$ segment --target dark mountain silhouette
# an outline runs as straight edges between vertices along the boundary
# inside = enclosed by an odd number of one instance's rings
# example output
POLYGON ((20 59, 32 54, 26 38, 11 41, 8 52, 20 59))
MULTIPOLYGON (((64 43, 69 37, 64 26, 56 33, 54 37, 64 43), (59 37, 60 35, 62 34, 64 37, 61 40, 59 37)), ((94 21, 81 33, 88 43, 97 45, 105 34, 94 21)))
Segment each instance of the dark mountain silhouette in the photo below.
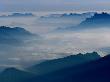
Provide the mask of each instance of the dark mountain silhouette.
POLYGON ((24 41, 25 40, 30 39, 36 36, 37 36, 39 35, 35 35, 31 33, 23 28, 17 27, 12 28, 4 26, 0 26, 0 44, 11 44, 20 43, 24 41))
POLYGON ((0 17, 4 17, 2 18, 7 17, 31 17, 36 16, 31 13, 13 13, 10 15, 1 15, 0 17))
POLYGON ((93 16, 95 12, 89 12, 80 14, 76 13, 71 13, 67 14, 69 13, 59 14, 53 14, 46 16, 41 16, 41 18, 87 18, 93 16))
POLYGON ((88 12, 86 13, 79 14, 75 13, 65 14, 67 13, 63 14, 62 15, 61 17, 82 17, 80 16, 88 18, 89 17, 93 16, 95 12, 88 12))
POLYGON ((26 79, 32 78, 34 75, 34 74, 24 71, 16 69, 17 68, 8 68, 4 70, 0 75, 0 82, 20 82, 26 79))
POLYGON ((110 82, 110 55, 107 56, 102 58, 101 58, 97 60, 86 63, 81 65, 68 67, 60 70, 58 70, 54 72, 44 75, 40 76, 35 76, 37 77, 32 78, 26 82, 31 82, 29 81, 34 82, 110 82))
POLYGON ((15 34, 13 33, 17 34, 21 34, 22 35, 23 34, 28 35, 32 34, 30 32, 25 30, 24 28, 18 27, 11 28, 11 27, 4 26, 0 26, 0 33, 9 33, 14 32, 11 34, 15 34))
MULTIPOLYGON (((99 59, 101 57, 95 52, 91 53, 83 54, 79 54, 76 56, 71 56, 59 59, 47 61, 37 65, 35 67, 33 70, 29 71, 27 69, 23 70, 21 70, 14 68, 8 68, 4 70, 4 71, 0 73, 0 82, 29 82, 33 81, 31 82, 37 82, 35 81, 40 82, 43 82, 39 80, 39 81, 37 81, 38 79, 38 78, 40 79, 45 77, 45 74, 48 75, 50 77, 49 75, 52 74, 54 74, 56 71, 56 74, 58 69, 59 71, 65 69, 65 68, 69 68, 73 66, 74 67, 78 65, 83 64, 85 62, 87 62, 99 59), (33 71, 36 67, 36 70, 39 68, 42 70, 38 70, 41 71, 45 72, 44 71, 44 70, 47 71, 49 72, 47 74, 46 73, 42 74, 42 78, 41 76, 38 76, 37 71, 35 72, 37 73, 33 73, 33 71), (50 72, 47 70, 51 70, 51 72, 50 72), (55 68, 54 69, 54 70, 51 69, 55 68)), ((69 69, 68 71, 70 71, 69 69)), ((47 80, 46 82, 48 82, 47 80)))
POLYGON ((88 18, 79 25, 80 26, 84 27, 88 27, 93 26, 98 27, 102 26, 100 27, 106 26, 104 27, 109 26, 110 26, 110 14, 104 13, 100 13, 102 14, 95 13, 95 14, 93 17, 89 18, 88 18))
POLYGON ((110 26, 110 14, 106 13, 102 12, 104 13, 98 14, 100 13, 95 13, 94 16, 87 18, 85 19, 87 20, 82 21, 79 25, 71 27, 61 28, 63 29, 60 28, 56 30, 62 30, 60 31, 65 30, 65 31, 68 30, 74 31, 75 29, 75 31, 78 30, 90 29, 99 28, 109 28, 110 26))
POLYGON ((81 54, 73 55, 63 58, 53 60, 49 60, 41 63, 33 66, 27 69, 30 71, 37 74, 38 75, 46 74, 47 73, 62 69, 62 68, 74 66, 85 63, 86 62, 87 62, 98 59, 101 57, 97 54, 99 53, 94 52, 93 53, 81 54))

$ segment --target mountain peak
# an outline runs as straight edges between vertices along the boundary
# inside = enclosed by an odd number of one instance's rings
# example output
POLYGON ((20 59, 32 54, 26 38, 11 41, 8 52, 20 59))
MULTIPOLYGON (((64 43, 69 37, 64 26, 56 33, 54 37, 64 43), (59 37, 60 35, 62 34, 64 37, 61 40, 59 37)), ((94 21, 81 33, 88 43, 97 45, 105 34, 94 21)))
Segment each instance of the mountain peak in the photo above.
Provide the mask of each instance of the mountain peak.
POLYGON ((97 52, 92 52, 94 53, 90 53, 82 54, 80 53, 76 55, 73 55, 62 58, 52 60, 48 60, 41 63, 33 66, 28 69, 34 73, 37 73, 39 76, 39 74, 43 74, 54 71, 60 69, 68 67, 74 66, 85 63, 85 62, 89 62, 95 60, 100 59, 100 54, 99 56, 97 52))
POLYGON ((107 19, 110 18, 110 14, 103 12, 101 13, 95 13, 94 16, 90 17, 93 18, 95 18, 100 19, 101 17, 101 19, 104 18, 104 19, 107 18, 107 19))
POLYGON ((23 28, 19 27, 15 27, 11 28, 13 27, 4 26, 0 26, 0 35, 10 35, 8 36, 13 35, 13 36, 16 35, 22 36, 21 35, 23 36, 26 35, 30 36, 35 35, 31 33, 23 28))
POLYGON ((86 19, 86 20, 82 22, 77 26, 75 28, 73 27, 70 28, 81 30, 79 29, 86 29, 99 28, 107 27, 107 29, 110 25, 109 20, 110 22, 110 14, 103 12, 101 13, 95 13, 94 16, 91 17, 86 19))
POLYGON ((9 67, 11 68, 7 68, 1 73, 13 72, 19 71, 19 70, 13 67, 9 67))
POLYGON ((15 27, 13 28, 6 26, 0 26, 0 31, 5 31, 3 32, 12 31, 18 31, 27 32, 29 31, 27 31, 23 28, 19 27, 15 27))
POLYGON ((5 26, 0 26, 0 44, 9 44, 7 45, 12 44, 10 45, 20 44, 24 42, 25 40, 29 40, 34 38, 37 37, 38 39, 39 35, 35 34, 32 33, 28 31, 23 28, 19 27, 13 27, 13 28, 5 26))

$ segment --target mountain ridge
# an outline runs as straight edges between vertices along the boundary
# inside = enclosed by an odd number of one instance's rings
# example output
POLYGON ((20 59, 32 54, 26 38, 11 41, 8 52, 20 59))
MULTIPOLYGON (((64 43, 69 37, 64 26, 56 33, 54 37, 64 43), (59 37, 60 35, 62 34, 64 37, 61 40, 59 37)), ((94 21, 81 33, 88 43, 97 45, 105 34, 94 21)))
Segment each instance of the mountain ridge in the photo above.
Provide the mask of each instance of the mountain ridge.
POLYGON ((90 29, 103 28, 109 28, 110 26, 110 22, 109 24, 110 20, 110 14, 103 12, 101 13, 96 13, 92 16, 88 18, 87 18, 78 25, 70 27, 62 28, 57 28, 56 31, 74 31, 83 30, 90 29))
MULTIPOLYGON (((72 81, 77 82, 109 82, 110 80, 110 70, 109 72, 110 67, 109 62, 110 64, 110 55, 109 55, 107 56, 106 56, 97 60, 96 60, 89 62, 88 62, 84 64, 80 65, 73 67, 75 66, 65 68, 60 70, 54 71, 56 72, 51 73, 41 76, 38 77, 38 76, 29 80, 31 80, 31 82, 36 82, 34 81, 41 82, 74 82, 72 81)), ((27 82, 29 82, 28 80, 27 82)))
POLYGON ((94 53, 90 53, 82 54, 80 53, 76 55, 73 55, 62 58, 52 60, 48 60, 41 63, 33 66, 27 69, 30 71, 34 73, 37 73, 39 75, 40 73, 40 75, 44 74, 57 70, 67 67, 70 67, 74 65, 74 66, 82 64, 86 62, 88 62, 94 60, 101 58, 100 57, 97 52, 92 52, 94 53))
POLYGON ((26 40, 33 39, 31 38, 39 37, 39 35, 35 34, 32 33, 28 31, 23 28, 19 27, 15 27, 13 28, 5 26, 0 26, 0 44, 12 44, 12 45, 16 43, 19 43, 17 44, 22 43, 26 40))

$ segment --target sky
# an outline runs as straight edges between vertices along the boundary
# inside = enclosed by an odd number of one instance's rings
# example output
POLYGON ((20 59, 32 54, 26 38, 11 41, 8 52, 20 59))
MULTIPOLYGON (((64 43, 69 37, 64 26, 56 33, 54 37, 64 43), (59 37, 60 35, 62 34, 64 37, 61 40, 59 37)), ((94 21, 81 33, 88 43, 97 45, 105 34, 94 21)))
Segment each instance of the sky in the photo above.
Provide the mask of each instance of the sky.
POLYGON ((94 10, 99 10, 101 11, 106 10, 106 11, 110 9, 110 0, 0 0, 0 11, 62 11, 60 10, 65 11, 69 11, 73 10, 76 11, 74 10, 79 11, 85 11, 83 10, 87 11, 92 10, 96 11, 94 10))

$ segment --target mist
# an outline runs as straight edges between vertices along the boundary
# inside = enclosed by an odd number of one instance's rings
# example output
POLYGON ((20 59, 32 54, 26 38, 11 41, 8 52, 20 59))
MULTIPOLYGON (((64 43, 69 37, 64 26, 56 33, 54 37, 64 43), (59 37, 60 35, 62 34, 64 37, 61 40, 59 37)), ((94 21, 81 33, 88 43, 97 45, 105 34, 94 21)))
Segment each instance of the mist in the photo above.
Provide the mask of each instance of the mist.
MULTIPOLYGON (((0 18, 0 24, 1 26, 20 27, 24 28, 32 33, 37 34, 41 37, 39 38, 35 38, 25 42, 26 43, 18 46, 7 44, 9 45, 4 44, 0 44, 0 67, 4 68, 9 67, 18 67, 20 68, 25 67, 41 62, 45 60, 61 58, 66 56, 78 54, 76 53, 84 53, 96 51, 102 56, 104 56, 110 53, 109 51, 110 47, 110 38, 109 33, 110 35, 110 29, 108 28, 102 27, 104 28, 98 28, 90 30, 83 30, 77 31, 57 32, 56 29, 60 27, 62 28, 69 27, 76 25, 77 25, 86 18, 82 18, 82 17, 76 20, 76 18, 73 19, 67 18, 66 19, 58 17, 59 18, 41 18, 41 16, 47 16, 47 14, 40 15, 36 13, 33 13, 37 16, 33 17, 14 17, 0 18)), ((49 16, 49 13, 48 14, 49 16)))

